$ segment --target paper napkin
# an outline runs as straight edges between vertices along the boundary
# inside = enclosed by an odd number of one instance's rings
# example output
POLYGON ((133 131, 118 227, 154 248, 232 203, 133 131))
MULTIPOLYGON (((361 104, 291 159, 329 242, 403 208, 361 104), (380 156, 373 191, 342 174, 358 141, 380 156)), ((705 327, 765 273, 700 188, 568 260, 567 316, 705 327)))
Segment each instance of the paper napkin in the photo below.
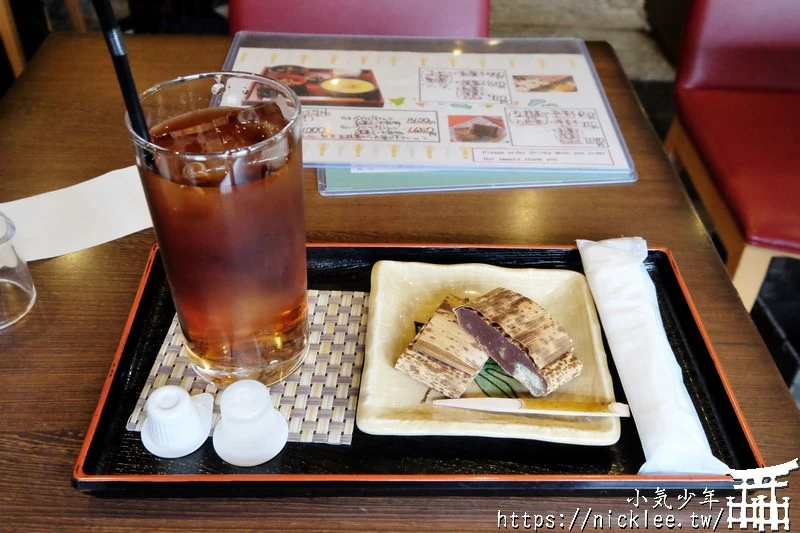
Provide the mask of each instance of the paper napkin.
POLYGON ((577 241, 585 272, 644 450, 646 461, 639 474, 726 474, 728 467, 713 456, 699 418, 683 382, 680 368, 666 336, 660 314, 654 285, 642 263, 647 255, 647 242, 639 237, 613 239, 597 242, 582 240, 577 241))
POLYGON ((15 201, 0 204, 0 209, 15 223, 16 233, 13 243, 19 255, 27 261, 49 258, 77 251, 111 241, 152 226, 150 217, 138 172, 135 166, 113 171, 73 186, 15 201))

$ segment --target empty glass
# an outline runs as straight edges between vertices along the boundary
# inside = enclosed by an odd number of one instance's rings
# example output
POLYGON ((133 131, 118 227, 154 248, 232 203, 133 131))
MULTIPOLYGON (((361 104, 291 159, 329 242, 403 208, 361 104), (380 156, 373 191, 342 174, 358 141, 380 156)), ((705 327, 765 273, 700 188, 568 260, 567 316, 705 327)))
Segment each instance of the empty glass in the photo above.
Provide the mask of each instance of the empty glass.
POLYGON ((18 256, 11 242, 15 234, 15 227, 12 222, 7 216, 0 212, 0 329, 7 327, 21 319, 33 307, 36 297, 36 291, 26 262, 18 256))

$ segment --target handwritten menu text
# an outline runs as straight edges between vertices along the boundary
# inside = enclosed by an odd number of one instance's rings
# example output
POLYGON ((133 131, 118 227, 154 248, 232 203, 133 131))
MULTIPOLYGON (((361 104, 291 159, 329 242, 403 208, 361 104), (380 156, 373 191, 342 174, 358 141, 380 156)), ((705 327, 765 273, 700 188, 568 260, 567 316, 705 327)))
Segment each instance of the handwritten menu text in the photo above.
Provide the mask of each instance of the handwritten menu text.
POLYGON ((521 108, 507 107, 505 111, 513 146, 537 146, 541 147, 564 146, 608 148, 608 143, 595 109, 537 108, 521 108))
POLYGON ((506 70, 467 69, 419 68, 420 100, 430 102, 468 102, 505 104, 511 101, 506 70))
POLYGON ((303 119, 303 135, 305 139, 322 140, 394 141, 413 142, 440 142, 437 112, 431 111, 381 110, 372 111, 365 109, 343 108, 321 108, 305 107, 303 119))

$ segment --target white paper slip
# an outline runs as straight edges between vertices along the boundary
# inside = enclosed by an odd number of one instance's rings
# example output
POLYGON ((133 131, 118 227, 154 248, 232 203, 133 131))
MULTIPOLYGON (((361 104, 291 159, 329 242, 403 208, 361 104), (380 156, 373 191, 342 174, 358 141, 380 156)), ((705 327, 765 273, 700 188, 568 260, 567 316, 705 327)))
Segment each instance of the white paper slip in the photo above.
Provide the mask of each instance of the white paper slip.
POLYGON ((615 238, 598 242, 583 240, 577 242, 583 265, 608 342, 644 451, 646 462, 639 470, 639 474, 725 474, 729 468, 713 455, 701 422, 683 381, 682 372, 666 335, 659 310, 655 287, 643 263, 647 256, 647 243, 643 238, 615 238))
POLYGON ((91 247, 149 228, 152 224, 136 166, 116 170, 73 186, 10 202, 0 204, 0 209, 14 222, 17 231, 14 240, 14 247, 22 258, 29 261, 59 256, 91 247))

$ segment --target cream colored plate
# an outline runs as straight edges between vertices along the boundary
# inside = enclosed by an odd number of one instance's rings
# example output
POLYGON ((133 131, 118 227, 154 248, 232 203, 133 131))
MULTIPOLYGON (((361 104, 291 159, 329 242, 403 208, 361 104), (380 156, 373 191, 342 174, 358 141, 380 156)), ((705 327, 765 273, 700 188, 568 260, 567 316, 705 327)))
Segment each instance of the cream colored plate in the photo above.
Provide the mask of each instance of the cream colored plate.
MULTIPOLYGON (((584 365, 582 374, 550 395, 547 399, 592 402, 611 402, 615 400, 596 311, 585 277, 579 273, 562 270, 503 268, 482 264, 441 265, 407 262, 379 261, 372 272, 365 359, 361 382, 356 420, 360 430, 370 434, 391 435, 454 435, 519 438, 586 445, 609 445, 619 440, 620 424, 618 419, 543 416, 493 413, 434 406, 429 402, 442 396, 434 392, 422 403, 427 387, 394 368, 397 359, 415 335, 415 322, 425 322, 447 293, 470 299, 499 286, 516 291, 538 302, 563 324, 574 342, 575 354, 584 365)), ((463 397, 479 397, 485 394, 473 383, 463 397)))

